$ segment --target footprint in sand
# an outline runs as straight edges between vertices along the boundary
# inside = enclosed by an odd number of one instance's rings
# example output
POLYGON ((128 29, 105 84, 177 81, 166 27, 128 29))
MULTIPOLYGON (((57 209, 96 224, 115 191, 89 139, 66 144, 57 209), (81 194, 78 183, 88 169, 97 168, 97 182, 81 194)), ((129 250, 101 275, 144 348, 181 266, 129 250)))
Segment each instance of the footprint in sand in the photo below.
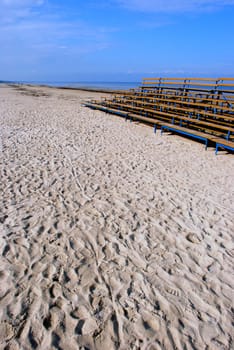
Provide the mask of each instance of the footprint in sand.
POLYGON ((186 237, 186 239, 192 243, 196 243, 197 244, 201 242, 201 239, 194 233, 189 233, 186 237))
POLYGON ((14 335, 14 329, 10 323, 6 322, 1 322, 0 325, 0 344, 4 343, 5 342, 10 340, 14 335))
POLYGON ((165 288, 165 289, 167 293, 168 293, 174 296, 179 297, 181 296, 181 294, 179 290, 174 288, 168 287, 165 288))

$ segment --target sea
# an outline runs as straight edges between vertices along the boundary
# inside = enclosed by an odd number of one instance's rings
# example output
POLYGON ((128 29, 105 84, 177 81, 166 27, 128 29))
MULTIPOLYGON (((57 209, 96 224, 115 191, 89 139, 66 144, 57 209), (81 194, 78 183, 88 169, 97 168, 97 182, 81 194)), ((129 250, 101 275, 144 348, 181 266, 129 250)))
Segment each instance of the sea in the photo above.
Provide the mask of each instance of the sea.
POLYGON ((49 83, 46 85, 53 86, 57 86, 68 87, 77 88, 94 89, 113 90, 127 90, 136 88, 140 86, 142 82, 105 82, 99 81, 101 82, 96 81, 98 82, 81 82, 67 83, 65 82, 61 83, 57 83, 51 82, 53 83, 49 83))
POLYGON ((98 81, 92 82, 92 81, 70 82, 64 82, 42 81, 0 81, 0 83, 17 83, 24 84, 41 85, 55 87, 77 88, 82 89, 82 88, 86 89, 109 90, 125 90, 134 89, 140 86, 142 82, 114 82, 98 81))

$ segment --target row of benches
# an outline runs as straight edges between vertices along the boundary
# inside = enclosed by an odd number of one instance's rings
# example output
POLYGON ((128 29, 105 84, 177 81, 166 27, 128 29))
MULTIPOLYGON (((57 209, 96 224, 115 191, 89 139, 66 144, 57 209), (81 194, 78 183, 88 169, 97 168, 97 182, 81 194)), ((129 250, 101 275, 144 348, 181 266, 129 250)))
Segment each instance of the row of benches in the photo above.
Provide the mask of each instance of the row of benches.
POLYGON ((109 108, 93 102, 90 103, 85 101, 84 106, 103 111, 107 113, 114 114, 118 115, 127 119, 141 121, 153 125, 155 134, 156 133, 157 127, 161 127, 161 135, 165 129, 169 131, 176 132, 180 134, 185 135, 201 140, 205 142, 206 150, 208 146, 208 140, 216 144, 215 154, 217 154, 219 148, 226 148, 227 150, 234 151, 234 141, 229 141, 223 138, 216 137, 206 133, 190 129, 169 123, 164 122, 158 119, 141 116, 137 114, 131 113, 113 108, 109 108))
MULTIPOLYGON (((144 102, 146 101, 155 104, 162 102, 169 105, 172 104, 177 105, 181 105, 185 106, 189 108, 195 108, 213 111, 215 114, 218 110, 221 113, 228 112, 232 112, 233 108, 234 102, 232 104, 232 101, 216 96, 212 98, 203 98, 195 96, 187 95, 175 95, 167 93, 160 92, 154 93, 147 93, 136 92, 132 93, 129 93, 122 96, 122 98, 126 98, 126 99, 135 101, 144 102)), ((117 99, 120 96, 116 96, 117 99)))
MULTIPOLYGON (((198 139, 203 140, 207 146, 209 141, 216 143, 216 154, 221 147, 234 152, 234 115, 233 111, 234 99, 234 91, 228 90, 228 99, 227 94, 212 86, 212 90, 194 90, 194 84, 191 90, 187 86, 182 90, 178 86, 179 78, 174 78, 175 86, 173 88, 166 86, 162 86, 162 79, 153 86, 153 79, 150 79, 150 89, 145 87, 146 81, 144 78, 142 86, 137 89, 125 92, 120 95, 114 95, 108 99, 96 100, 85 102, 85 106, 122 116, 131 120, 138 120, 153 125, 155 132, 160 125, 162 134, 164 130, 177 133, 198 139)), ((230 82, 232 78, 226 78, 228 89, 232 87, 230 82)), ((223 80, 219 79, 215 83, 223 86, 223 80)))
POLYGON ((122 99, 115 98, 111 101, 104 101, 104 105, 108 105, 117 106, 118 108, 133 109, 141 111, 141 110, 146 113, 158 114, 164 115, 168 115, 172 114, 171 117, 174 115, 184 116, 188 116, 189 120, 197 119, 198 121, 202 119, 207 121, 211 121, 218 124, 222 125, 226 125, 226 130, 230 129, 230 128, 234 127, 234 117, 229 113, 215 113, 194 108, 189 108, 186 106, 180 105, 182 106, 177 106, 174 104, 166 104, 161 102, 155 103, 145 101, 131 100, 125 98, 124 100, 122 99))

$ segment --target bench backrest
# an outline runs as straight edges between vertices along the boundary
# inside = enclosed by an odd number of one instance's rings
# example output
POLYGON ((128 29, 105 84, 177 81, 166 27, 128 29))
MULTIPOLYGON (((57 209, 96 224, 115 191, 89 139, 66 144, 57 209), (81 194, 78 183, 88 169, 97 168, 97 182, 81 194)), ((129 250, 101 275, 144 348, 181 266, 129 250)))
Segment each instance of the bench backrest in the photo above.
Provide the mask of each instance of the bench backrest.
POLYGON ((228 77, 230 78, 223 77, 219 78, 142 78, 142 84, 141 88, 145 89, 154 88, 177 89, 203 90, 222 91, 230 91, 234 90, 234 78, 228 77))

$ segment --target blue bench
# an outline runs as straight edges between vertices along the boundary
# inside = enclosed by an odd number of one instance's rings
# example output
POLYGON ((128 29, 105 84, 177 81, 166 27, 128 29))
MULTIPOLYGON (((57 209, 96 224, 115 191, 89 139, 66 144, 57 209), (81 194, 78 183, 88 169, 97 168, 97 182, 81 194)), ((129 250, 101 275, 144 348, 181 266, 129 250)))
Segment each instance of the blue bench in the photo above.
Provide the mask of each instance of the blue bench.
POLYGON ((163 130, 165 129, 169 131, 175 132, 183 135, 195 138, 200 140, 205 141, 205 142, 206 150, 208 145, 208 140, 207 136, 209 136, 206 134, 201 132, 197 132, 197 131, 178 126, 170 125, 162 125, 161 128, 161 135, 163 134, 163 130))
POLYGON ((232 142, 228 141, 226 143, 224 139, 223 141, 217 142, 216 143, 216 148, 215 153, 217 156, 218 150, 219 148, 223 148, 234 152, 234 142, 232 142))

